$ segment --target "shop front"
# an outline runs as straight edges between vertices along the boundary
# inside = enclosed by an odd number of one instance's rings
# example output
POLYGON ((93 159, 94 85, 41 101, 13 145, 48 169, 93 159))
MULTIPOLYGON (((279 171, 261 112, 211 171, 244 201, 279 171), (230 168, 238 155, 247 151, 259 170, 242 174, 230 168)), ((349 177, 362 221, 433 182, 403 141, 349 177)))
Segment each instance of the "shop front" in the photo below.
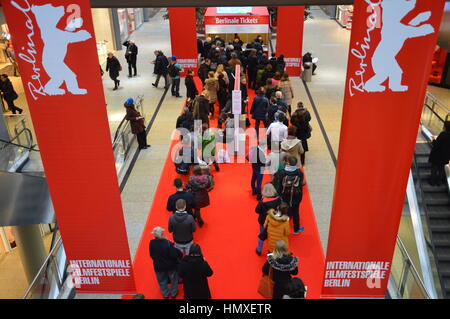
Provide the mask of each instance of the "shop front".
POLYGON ((206 11, 204 18, 205 28, 205 36, 213 38, 218 35, 227 42, 232 42, 236 33, 244 43, 252 42, 259 34, 262 38, 265 44, 267 44, 270 38, 270 22, 269 13, 267 7, 209 7, 206 11))

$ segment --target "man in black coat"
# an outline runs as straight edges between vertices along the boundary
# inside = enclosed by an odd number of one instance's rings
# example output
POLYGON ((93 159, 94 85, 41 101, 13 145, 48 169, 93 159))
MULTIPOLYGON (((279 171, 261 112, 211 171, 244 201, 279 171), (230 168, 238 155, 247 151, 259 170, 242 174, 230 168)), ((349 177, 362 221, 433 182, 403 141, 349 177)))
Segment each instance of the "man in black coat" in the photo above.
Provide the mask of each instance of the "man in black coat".
POLYGON ((444 124, 444 130, 432 143, 432 149, 430 153, 429 160, 432 166, 431 171, 430 185, 436 186, 440 186, 444 182, 446 177, 445 170, 445 165, 449 164, 450 158, 450 121, 446 121, 444 124))
POLYGON ((169 233, 173 233, 173 236, 176 248, 183 252, 184 250, 188 255, 191 246, 193 242, 193 234, 196 230, 196 225, 193 216, 188 214, 186 211, 186 202, 182 199, 178 199, 175 204, 176 212, 170 216, 168 226, 169 233))
POLYGON ((264 87, 260 87, 258 90, 258 95, 254 98, 250 112, 250 113, 255 121, 255 127, 257 136, 259 139, 259 130, 261 120, 263 122, 265 127, 267 127, 266 119, 267 113, 267 111, 269 107, 269 101, 266 97, 265 95, 265 91, 264 87))
POLYGON ((202 57, 205 58, 209 57, 210 56, 210 52, 212 47, 212 42, 210 37, 207 37, 205 42, 203 44, 203 50, 202 57))
POLYGON ((14 102, 18 97, 17 93, 15 91, 11 81, 9 79, 7 74, 2 74, 0 77, 1 82, 0 83, 0 90, 1 90, 3 94, 3 98, 7 103, 9 110, 15 115, 17 110, 20 114, 22 114, 23 110, 15 105, 14 102))
POLYGON ((138 48, 134 42, 130 40, 128 40, 123 43, 123 44, 127 49, 126 48, 125 58, 128 64, 128 69, 129 73, 128 77, 136 76, 137 74, 137 69, 136 65, 138 52, 138 48), (133 69, 134 73, 132 75, 132 71, 133 69))
POLYGON ((266 143, 264 139, 261 139, 258 146, 255 146, 251 148, 247 156, 247 160, 252 164, 252 177, 251 179, 252 195, 256 195, 258 200, 262 199, 261 198, 261 189, 264 170, 266 163, 266 158, 264 150, 264 147, 266 143))
POLYGON ((193 210, 195 206, 195 201, 192 193, 189 192, 184 190, 182 180, 178 178, 177 177, 174 181, 174 185, 176 189, 176 193, 172 194, 168 199, 166 209, 171 212, 176 213, 176 205, 175 205, 178 199, 182 199, 185 200, 186 204, 186 210, 188 214, 193 215, 193 210))
POLYGON ((178 293, 178 283, 177 266, 182 257, 182 253, 174 247, 173 243, 172 243, 163 236, 164 229, 160 227, 155 227, 152 232, 156 239, 151 240, 149 246, 150 257, 152 257, 154 269, 158 283, 159 283, 161 292, 166 300, 171 296, 174 300, 178 293), (168 287, 169 281, 171 285, 170 292, 168 287))
POLYGON ((317 67, 318 66, 314 63, 313 62, 313 58, 311 53, 309 52, 307 52, 303 57, 302 61, 303 65, 304 68, 307 69, 310 67, 304 63, 311 63, 312 65, 312 75, 315 75, 315 71, 317 67))
POLYGON ((285 203, 289 205, 288 215, 293 218, 294 228, 294 234, 298 234, 304 230, 304 227, 300 227, 299 207, 302 200, 302 188, 305 184, 303 172, 297 167, 297 158, 294 156, 288 155, 287 160, 287 164, 284 169, 280 169, 274 176, 273 183, 278 193, 285 203))
POLYGON ((155 65, 154 72, 157 75, 155 83, 151 83, 154 87, 158 87, 159 79, 160 81, 161 76, 163 76, 165 81, 165 88, 169 88, 168 77, 168 70, 169 62, 167 58, 163 53, 164 52, 158 50, 153 53, 157 56, 154 62, 155 65))
POLYGON ((198 75, 204 85, 205 84, 205 80, 208 78, 208 74, 211 69, 210 70, 211 62, 211 61, 208 57, 200 66, 198 70, 198 75))

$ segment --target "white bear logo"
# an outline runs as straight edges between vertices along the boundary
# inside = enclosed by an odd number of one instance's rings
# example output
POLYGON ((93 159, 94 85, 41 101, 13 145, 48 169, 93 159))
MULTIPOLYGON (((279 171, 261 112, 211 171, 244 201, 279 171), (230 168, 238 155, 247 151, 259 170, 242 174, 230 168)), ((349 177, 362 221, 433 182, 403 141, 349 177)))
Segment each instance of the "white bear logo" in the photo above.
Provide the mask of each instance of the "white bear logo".
MULTIPOLYGON (((54 7, 49 4, 38 6, 32 5, 31 10, 35 17, 40 30, 41 35, 44 45, 42 57, 42 64, 50 79, 45 85, 44 92, 49 95, 61 95, 65 94, 65 90, 59 87, 65 82, 68 91, 75 95, 86 95, 88 90, 79 88, 76 75, 64 62, 67 52, 67 48, 69 44, 89 40, 92 36, 88 31, 84 30, 73 32, 65 31, 57 28, 57 24, 64 15, 65 11, 63 6, 54 7)), ((82 27, 82 19, 78 18, 69 22, 65 30, 75 30, 76 27, 82 27)))
POLYGON ((384 92, 386 88, 382 83, 388 80, 390 89, 395 92, 404 92, 408 90, 408 86, 402 84, 403 71, 396 59, 396 57, 403 47, 404 43, 408 39, 429 35, 435 32, 434 28, 430 24, 418 25, 428 20, 431 16, 431 12, 423 12, 419 14, 407 24, 403 24, 401 20, 416 7, 416 0, 384 0, 381 5, 382 9, 382 21, 381 40, 372 57, 372 65, 375 75, 365 83, 364 89, 368 92, 384 92))

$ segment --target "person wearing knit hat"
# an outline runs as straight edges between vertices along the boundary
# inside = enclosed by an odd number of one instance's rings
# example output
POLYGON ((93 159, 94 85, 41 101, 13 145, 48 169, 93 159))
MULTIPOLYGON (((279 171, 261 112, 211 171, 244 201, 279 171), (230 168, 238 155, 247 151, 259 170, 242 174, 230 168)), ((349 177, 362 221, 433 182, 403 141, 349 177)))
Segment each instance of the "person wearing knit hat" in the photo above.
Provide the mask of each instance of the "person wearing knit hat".
POLYGON ((170 59, 170 64, 168 68, 168 73, 172 80, 171 92, 173 97, 174 96, 179 98, 183 97, 179 95, 180 82, 180 73, 184 71, 180 64, 177 63, 177 57, 173 55, 170 59))
POLYGON ((126 114, 125 119, 131 122, 130 123, 132 133, 136 135, 139 147, 139 149, 147 149, 150 145, 147 144, 146 129, 144 119, 140 112, 137 111, 134 104, 134 100, 131 98, 129 98, 125 101, 124 106, 126 109, 126 114))

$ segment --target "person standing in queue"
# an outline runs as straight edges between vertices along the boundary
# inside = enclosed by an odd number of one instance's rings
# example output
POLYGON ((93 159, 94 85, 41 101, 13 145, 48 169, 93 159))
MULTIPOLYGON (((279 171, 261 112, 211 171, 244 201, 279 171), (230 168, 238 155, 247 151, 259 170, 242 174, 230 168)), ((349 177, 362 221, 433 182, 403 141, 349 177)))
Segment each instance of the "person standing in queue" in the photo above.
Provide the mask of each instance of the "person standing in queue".
POLYGON ((264 87, 260 87, 258 90, 258 95, 253 99, 252 106, 250 112, 250 113, 255 121, 255 125, 256 133, 259 140, 259 131, 260 123, 263 122, 265 127, 267 127, 266 117, 269 106, 269 101, 266 97, 265 95, 265 91, 264 87))
POLYGON ((201 167, 197 165, 193 167, 192 172, 193 175, 189 177, 186 187, 189 191, 193 193, 195 202, 194 217, 197 221, 200 227, 204 226, 204 222, 201 216, 200 209, 210 205, 210 200, 208 192, 213 188, 214 184, 212 176, 208 175, 202 173, 201 167))
POLYGON ((178 275, 183 279, 184 293, 185 299, 211 299, 211 295, 207 279, 213 275, 213 271, 206 260, 203 257, 201 249, 198 244, 192 244, 189 254, 182 259, 178 267, 178 275))
POLYGON ((0 83, 0 90, 1 90, 3 94, 3 98, 6 102, 8 106, 8 109, 13 113, 11 114, 16 114, 17 110, 21 115, 23 111, 24 110, 14 105, 14 100, 18 99, 18 95, 15 91, 12 83, 9 78, 7 74, 2 74, 0 77, 1 82, 0 83))
POLYGON ((174 300, 178 293, 178 277, 177 270, 178 264, 182 257, 181 251, 175 248, 173 243, 164 237, 164 229, 158 226, 151 231, 155 238, 150 241, 149 248, 150 256, 153 261, 154 271, 164 299, 168 299, 170 295, 174 300), (171 286, 169 291, 169 282, 171 286))
POLYGON ((186 97, 192 100, 194 100, 197 95, 198 95, 198 91, 195 84, 194 77, 193 79, 194 72, 192 69, 188 69, 187 72, 187 74, 185 78, 186 93, 186 97))
POLYGON ((186 210, 188 214, 194 216, 193 211, 195 207, 195 202, 193 194, 183 189, 183 183, 181 179, 177 178, 174 181, 174 186, 176 189, 176 193, 172 194, 168 199, 166 207, 167 211, 174 213, 176 212, 176 201, 179 199, 184 199, 186 203, 186 210))
POLYGON ((136 135, 140 151, 141 149, 147 149, 150 145, 147 144, 146 137, 146 128, 144 122, 144 117, 135 109, 134 102, 133 98, 128 98, 124 105, 126 109, 126 120, 130 121, 130 124, 132 133, 136 135))
POLYGON ((193 112, 194 120, 201 120, 203 125, 205 123, 209 125, 209 101, 207 97, 204 95, 207 95, 207 91, 205 89, 200 95, 196 96, 193 102, 193 112))
POLYGON ((176 212, 170 216, 168 226, 168 231, 173 234, 173 236, 175 247, 179 249, 182 253, 189 254, 189 251, 193 242, 193 234, 196 230, 195 222, 193 216, 189 215, 186 210, 186 203, 184 199, 178 199, 175 204, 176 212))
POLYGON ((198 75, 201 80, 203 85, 205 85, 205 82, 208 77, 208 74, 211 70, 211 59, 207 58, 206 58, 202 64, 200 64, 198 72, 198 75))
POLYGON ((288 215, 293 218, 294 230, 294 234, 299 234, 304 231, 304 227, 300 227, 300 214, 299 210, 302 199, 303 191, 302 189, 305 184, 303 172, 298 167, 297 157, 286 155, 287 164, 283 170, 279 170, 274 176, 273 183, 284 202, 289 205, 288 215))
POLYGON ((106 72, 110 72, 109 73, 110 78, 114 81, 115 86, 114 86, 113 90, 117 90, 120 85, 120 80, 118 80, 119 74, 122 69, 122 67, 119 61, 113 54, 113 53, 109 52, 107 55, 107 59, 106 72))
POLYGON ((180 73, 184 71, 180 64, 177 63, 177 59, 176 56, 172 56, 170 60, 170 64, 168 68, 168 73, 171 78, 172 86, 171 85, 171 90, 172 96, 179 98, 183 97, 179 95, 180 82, 180 73))
POLYGON ((169 87, 168 74, 168 70, 169 62, 167 58, 162 51, 156 50, 154 53, 156 57, 155 61, 153 62, 155 65, 154 70, 154 74, 157 74, 155 82, 151 85, 157 88, 161 77, 162 75, 164 78, 165 84, 164 88, 168 88, 169 87))
POLYGON ((137 69, 136 64, 137 62, 138 48, 134 42, 135 41, 129 40, 123 43, 123 44, 127 49, 126 48, 125 58, 128 64, 128 69, 129 73, 128 77, 137 76, 137 69), (131 72, 134 71, 133 73, 131 72))
POLYGON ((214 117, 215 105, 218 99, 217 94, 219 90, 219 83, 217 79, 215 77, 215 73, 211 70, 208 74, 208 78, 205 82, 205 90, 207 90, 209 99, 209 108, 211 119, 215 118, 214 117))
POLYGON ((288 247, 284 241, 277 241, 275 249, 272 254, 268 254, 266 263, 264 265, 262 271, 264 275, 269 275, 270 269, 272 267, 272 279, 274 282, 273 299, 282 299, 287 292, 287 286, 291 280, 292 275, 298 275, 298 265, 299 261, 298 257, 294 257, 291 252, 288 251, 288 247))

